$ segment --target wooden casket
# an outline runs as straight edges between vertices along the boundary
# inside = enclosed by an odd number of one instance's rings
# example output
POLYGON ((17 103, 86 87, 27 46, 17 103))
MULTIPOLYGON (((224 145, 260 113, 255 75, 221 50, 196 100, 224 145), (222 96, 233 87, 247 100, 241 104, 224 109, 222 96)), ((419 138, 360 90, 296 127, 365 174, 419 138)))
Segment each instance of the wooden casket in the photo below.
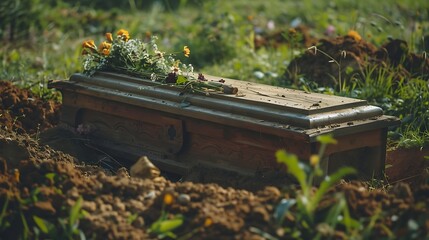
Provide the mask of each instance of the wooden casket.
MULTIPOLYGON (((239 88, 236 94, 185 92, 181 88, 121 74, 102 72, 98 72, 91 77, 81 74, 75 74, 67 81, 54 81, 49 83, 49 87, 58 89, 62 92, 63 102, 61 121, 75 128, 82 126, 90 126, 89 138, 92 144, 121 160, 131 163, 142 156, 147 156, 156 166, 165 171, 184 175, 197 164, 253 176, 268 171, 276 171, 280 169, 274 154, 279 148, 295 154, 302 160, 308 160, 311 155, 318 152, 317 136, 330 133, 338 140, 338 144, 328 146, 321 164, 329 174, 342 166, 351 166, 356 168, 362 178, 383 176, 385 160, 387 131, 388 127, 399 123, 396 118, 384 115, 381 108, 369 105, 363 100, 313 93, 237 80, 224 79, 226 84, 239 88)), ((208 77, 209 81, 219 81, 219 77, 208 77)))

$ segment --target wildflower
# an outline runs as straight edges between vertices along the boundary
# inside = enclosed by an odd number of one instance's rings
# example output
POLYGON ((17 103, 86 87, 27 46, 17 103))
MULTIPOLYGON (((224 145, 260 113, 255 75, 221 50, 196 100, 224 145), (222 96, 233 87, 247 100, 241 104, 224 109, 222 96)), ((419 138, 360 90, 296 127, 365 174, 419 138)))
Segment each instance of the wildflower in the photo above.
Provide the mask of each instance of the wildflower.
POLYGON ((101 43, 98 50, 99 50, 99 52, 106 56, 110 54, 110 49, 112 44, 105 41, 101 43))
POLYGON ((208 227, 212 225, 213 224, 213 220, 209 217, 208 216, 205 220, 204 225, 204 227, 208 227))
POLYGON ((331 25, 329 25, 326 29, 324 34, 329 37, 333 36, 335 34, 336 30, 335 26, 331 25))
POLYGON ((83 49, 84 48, 96 49, 96 46, 93 40, 86 40, 88 41, 84 41, 82 45, 83 49))
POLYGON ((360 41, 362 39, 360 35, 357 31, 353 30, 350 30, 347 35, 347 36, 352 38, 356 41, 360 41))
POLYGON ((163 52, 162 52, 158 50, 157 50, 155 51, 154 51, 156 56, 160 58, 163 58, 164 56, 163 52))
POLYGON ((105 35, 107 42, 112 43, 113 41, 112 33, 108 32, 110 33, 106 33, 105 35))
POLYGON ((124 41, 128 41, 130 38, 129 32, 127 30, 121 29, 117 32, 117 35, 124 41))
POLYGON ((320 159, 320 157, 318 155, 314 154, 310 156, 310 162, 311 166, 315 166, 319 163, 320 159))
POLYGON ((20 173, 18 169, 14 169, 14 180, 15 182, 19 182, 20 180, 20 173))
POLYGON ((295 28, 289 28, 288 32, 289 34, 289 36, 293 37, 297 35, 297 32, 295 28))
POLYGON ((190 53, 190 50, 188 46, 184 46, 183 51, 183 52, 185 56, 185 57, 189 57, 190 53))
POLYGON ((173 198, 172 194, 168 193, 167 192, 164 196, 164 197, 163 201, 165 205, 170 205, 172 204, 174 199, 173 198))
POLYGON ((270 30, 274 30, 275 28, 275 22, 273 20, 269 20, 267 24, 267 28, 270 30))
POLYGON ((197 79, 203 81, 207 81, 207 80, 203 74, 201 72, 200 74, 199 72, 198 77, 197 79))

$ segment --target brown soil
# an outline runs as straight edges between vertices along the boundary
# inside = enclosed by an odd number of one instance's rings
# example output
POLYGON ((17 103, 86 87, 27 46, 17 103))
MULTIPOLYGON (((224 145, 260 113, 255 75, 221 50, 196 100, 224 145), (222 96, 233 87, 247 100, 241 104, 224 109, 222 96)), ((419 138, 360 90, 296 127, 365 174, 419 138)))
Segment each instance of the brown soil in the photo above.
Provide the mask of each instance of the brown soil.
MULTIPOLYGON (((42 218, 59 227, 58 219, 66 219, 70 216, 69 209, 78 202, 79 197, 83 198, 82 209, 87 212, 79 222, 79 227, 88 239, 155 239, 156 235, 149 233, 150 226, 161 214, 163 210, 170 216, 182 214, 185 222, 174 232, 179 236, 192 233, 191 239, 264 239, 254 228, 282 239, 291 239, 290 234, 279 230, 273 219, 274 210, 282 198, 293 198, 297 191, 295 186, 286 185, 284 189, 268 185, 253 191, 221 186, 215 183, 207 184, 188 182, 173 182, 163 177, 152 176, 146 179, 130 177, 127 169, 119 169, 114 173, 98 166, 87 165, 79 159, 38 143, 36 134, 32 137, 26 133, 37 133, 38 129, 44 129, 57 123, 58 105, 37 99, 27 91, 13 87, 10 83, 2 82, 1 114, 0 145, 0 208, 7 206, 2 214, 2 223, 10 223, 9 227, 0 229, 0 238, 17 239, 24 231, 23 218, 31 231, 35 225, 34 216, 42 218), (167 193, 174 197, 172 203, 164 204, 164 198, 167 193)), ((350 214, 357 219, 362 217, 367 224, 372 216, 377 216, 374 227, 370 232, 370 237, 386 237, 388 228, 397 237, 407 237, 410 233, 410 225, 417 224, 420 228, 412 230, 420 237, 428 236, 429 229, 428 208, 429 185, 423 184, 411 188, 408 184, 402 182, 390 187, 376 188, 367 183, 357 182, 343 182, 330 191, 319 206, 318 213, 323 214, 336 203, 336 193, 343 192, 349 205, 350 214)), ((340 230, 331 233, 321 225, 319 231, 326 239, 333 235, 337 239, 346 239, 345 233, 340 230)), ((292 208, 283 225, 294 226, 296 209, 292 208)))
POLYGON ((293 48, 294 47, 309 47, 313 45, 317 44, 318 40, 310 34, 309 28, 305 25, 301 25, 294 28, 289 29, 288 31, 282 30, 278 30, 273 32, 267 33, 266 32, 256 35, 254 40, 255 48, 258 49, 264 47, 272 47, 276 48, 284 44, 294 44, 293 48))
POLYGON ((0 125, 4 128, 22 133, 26 132, 30 134, 50 128, 53 126, 58 124, 59 120, 59 104, 52 101, 42 101, 29 91, 24 89, 20 89, 12 85, 11 82, 5 81, 0 81, 0 125))

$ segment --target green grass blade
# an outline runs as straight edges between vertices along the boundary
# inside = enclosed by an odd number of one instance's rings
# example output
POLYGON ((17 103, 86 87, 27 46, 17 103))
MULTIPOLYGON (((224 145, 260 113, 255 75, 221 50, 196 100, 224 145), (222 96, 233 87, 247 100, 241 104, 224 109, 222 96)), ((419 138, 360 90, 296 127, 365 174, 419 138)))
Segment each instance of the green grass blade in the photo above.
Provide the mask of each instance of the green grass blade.
POLYGON ((47 224, 47 222, 43 219, 35 215, 34 214, 33 219, 37 226, 43 233, 47 234, 49 231, 47 224))
POLYGON ((304 192, 307 192, 308 186, 306 182, 306 174, 301 166, 300 167, 299 161, 296 155, 287 153, 287 152, 283 150, 280 150, 276 152, 276 154, 277 162, 282 163, 284 163, 287 167, 287 172, 292 175, 296 178, 301 187, 304 192))
POLYGON ((356 172, 356 170, 350 167, 345 167, 338 170, 338 171, 331 175, 326 177, 325 179, 320 185, 314 196, 311 200, 311 207, 313 211, 317 206, 319 202, 325 194, 329 189, 331 187, 345 176, 353 174, 357 173, 356 172))
POLYGON ((159 229, 158 229, 160 233, 165 233, 170 232, 179 227, 183 224, 184 220, 183 217, 179 217, 174 219, 166 220, 162 221, 159 226, 159 229))
POLYGON ((69 221, 69 225, 72 226, 78 221, 82 204, 83 199, 81 198, 83 197, 79 197, 75 204, 73 206, 70 211, 69 221))

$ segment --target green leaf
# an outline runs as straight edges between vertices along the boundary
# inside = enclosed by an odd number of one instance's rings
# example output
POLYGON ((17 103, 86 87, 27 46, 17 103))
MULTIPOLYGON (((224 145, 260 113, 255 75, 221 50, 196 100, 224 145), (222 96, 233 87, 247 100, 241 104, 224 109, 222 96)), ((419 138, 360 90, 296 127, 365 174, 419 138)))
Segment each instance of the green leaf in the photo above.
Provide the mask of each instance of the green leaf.
POLYGON ((46 175, 44 176, 52 182, 54 182, 54 179, 57 174, 55 173, 46 173, 48 174, 44 174, 46 175))
POLYGON ((161 233, 165 233, 170 232, 179 227, 183 224, 183 217, 179 217, 173 219, 165 220, 161 222, 160 223, 158 231, 161 233))
POLYGON ((35 215, 34 214, 33 219, 34 221, 38 227, 43 233, 47 234, 49 231, 47 224, 47 222, 43 219, 35 215))
POLYGON ((317 141, 323 144, 337 144, 337 140, 333 138, 332 134, 324 134, 326 135, 321 135, 317 137, 317 141))
POLYGON ((302 167, 300 166, 299 161, 296 155, 287 153, 286 151, 282 150, 278 150, 276 153, 277 162, 282 163, 284 163, 287 167, 287 173, 288 173, 295 177, 300 185, 303 191, 306 192, 308 187, 306 181, 306 174, 302 167))
POLYGON ((69 222, 70 220, 69 225, 72 226, 78 221, 82 204, 83 199, 81 198, 83 197, 79 197, 75 204, 72 207, 70 211, 69 222))
POLYGON ((296 201, 295 199, 282 199, 278 205, 277 205, 275 210, 273 216, 275 220, 277 225, 279 226, 282 224, 284 217, 292 206, 295 205, 296 201))
POLYGON ((347 232, 351 232, 355 229, 358 229, 361 225, 361 223, 350 216, 350 212, 346 201, 344 197, 343 195, 343 197, 340 201, 344 202, 343 215, 343 219, 342 221, 345 226, 347 230, 347 232))
MULTIPOLYGON (((9 201, 9 197, 10 196, 6 195, 6 199, 1 212, 0 217, 0 228, 3 227, 4 227, 3 222, 3 220, 6 215, 6 211, 8 207, 9 201)), ((6 221, 5 226, 7 223, 6 221)))
POLYGON ((327 191, 328 191, 330 187, 331 187, 343 178, 344 176, 353 174, 357 173, 355 169, 350 167, 345 167, 338 170, 338 171, 331 175, 326 177, 320 185, 314 196, 311 200, 311 207, 313 211, 317 206, 319 202, 327 191))
POLYGON ((176 84, 184 84, 188 82, 188 80, 185 76, 181 75, 180 75, 177 77, 176 84))
POLYGON ((138 214, 135 213, 131 215, 127 218, 126 222, 129 224, 131 224, 137 219, 138 215, 138 214))
POLYGON ((339 200, 339 201, 331 207, 326 218, 324 222, 326 222, 330 227, 335 228, 335 227, 339 220, 340 221, 339 217, 342 211, 343 212, 344 212, 344 208, 346 205, 346 203, 343 196, 342 195, 336 198, 339 200))
POLYGON ((27 221, 23 212, 22 211, 21 207, 20 207, 19 211, 23 227, 24 227, 23 237, 24 239, 28 239, 29 232, 30 232, 27 221))
POLYGON ((31 199, 33 202, 37 202, 38 200, 38 195, 41 191, 42 190, 38 187, 34 189, 31 193, 31 199))
POLYGON ((11 51, 9 55, 9 57, 12 62, 16 62, 19 61, 20 57, 20 56, 19 52, 15 49, 11 51))

